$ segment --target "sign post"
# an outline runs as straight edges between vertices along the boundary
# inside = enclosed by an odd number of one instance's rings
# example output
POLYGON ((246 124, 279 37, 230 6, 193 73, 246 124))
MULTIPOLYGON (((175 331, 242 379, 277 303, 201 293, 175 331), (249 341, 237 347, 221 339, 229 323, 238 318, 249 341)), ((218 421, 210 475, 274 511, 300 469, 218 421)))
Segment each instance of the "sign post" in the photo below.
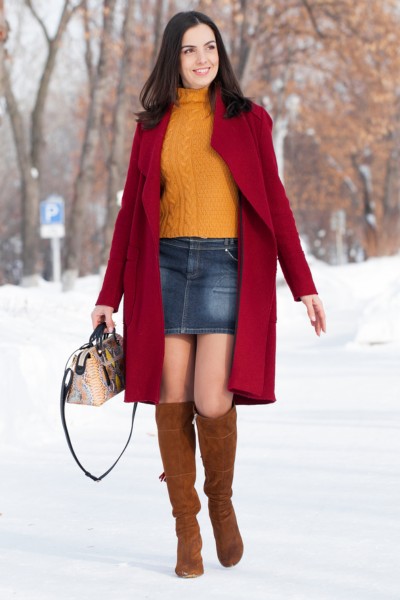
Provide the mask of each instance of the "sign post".
POLYGON ((65 236, 64 215, 64 200, 60 195, 53 194, 40 203, 40 234, 43 239, 51 239, 53 274, 53 281, 57 282, 61 282, 61 254, 60 239, 65 236))
POLYGON ((344 210, 340 209, 335 211, 331 214, 331 230, 335 231, 336 235, 336 246, 337 264, 341 265, 346 263, 346 258, 344 248, 343 238, 345 234, 346 230, 346 214, 344 210))

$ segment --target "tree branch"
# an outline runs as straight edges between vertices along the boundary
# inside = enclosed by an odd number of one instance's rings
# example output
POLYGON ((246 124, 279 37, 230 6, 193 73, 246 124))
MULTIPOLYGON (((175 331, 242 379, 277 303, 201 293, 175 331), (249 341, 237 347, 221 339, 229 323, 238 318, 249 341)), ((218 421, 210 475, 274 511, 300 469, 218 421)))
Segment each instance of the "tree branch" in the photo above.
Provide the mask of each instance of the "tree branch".
POLYGON ((88 72, 88 76, 90 87, 91 89, 93 85, 94 76, 93 63, 93 56, 91 44, 91 35, 88 14, 88 10, 87 0, 82 0, 83 18, 84 29, 85 43, 85 59, 86 67, 88 72))
MULTIPOLYGON (((60 26, 65 18, 67 23, 75 12, 81 8, 82 8, 85 2, 82 0, 72 7, 70 7, 70 0, 64 0, 64 3, 62 11, 62 15, 60 20, 60 24, 58 30, 60 29, 60 26)), ((39 15, 33 5, 31 0, 25 0, 26 5, 41 28, 49 45, 52 41, 52 38, 51 38, 42 18, 39 15)), ((58 35, 59 31, 57 31, 54 40, 58 35)))
MULTIPOLYGON (((46 30, 46 38, 48 42, 48 53, 41 77, 34 107, 32 114, 31 131, 31 142, 32 164, 40 170, 40 154, 44 143, 43 122, 43 117, 45 105, 51 78, 54 70, 57 53, 60 46, 61 39, 72 16, 83 4, 83 0, 73 7, 69 7, 69 0, 64 0, 62 12, 56 33, 53 38, 50 38, 46 30)), ((25 0, 27 5, 31 5, 31 0, 25 0)))
POLYGON ((313 8, 310 5, 309 1, 307 0, 300 0, 301 3, 305 9, 308 15, 312 25, 317 35, 321 38, 326 38, 326 35, 321 31, 319 27, 316 19, 313 12, 313 8))
POLYGON ((1 80, 0 84, 6 100, 7 108, 15 143, 16 154, 21 174, 26 174, 29 163, 27 155, 27 143, 23 123, 23 118, 18 106, 17 100, 12 87, 8 71, 5 64, 6 60, 6 55, 3 43, 0 43, 0 66, 1 80))
MULTIPOLYGON (((25 3, 31 12, 33 16, 41 28, 48 43, 50 44, 51 40, 51 39, 48 32, 46 27, 43 21, 32 4, 32 0, 25 0, 25 3)), ((67 4, 69 0, 65 0, 65 4, 67 4)))

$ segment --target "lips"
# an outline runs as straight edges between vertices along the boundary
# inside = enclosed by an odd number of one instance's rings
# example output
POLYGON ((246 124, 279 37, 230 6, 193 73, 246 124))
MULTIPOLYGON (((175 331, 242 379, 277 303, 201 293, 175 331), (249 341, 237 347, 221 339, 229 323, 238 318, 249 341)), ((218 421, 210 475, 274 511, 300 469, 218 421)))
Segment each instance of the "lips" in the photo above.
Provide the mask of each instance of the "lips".
POLYGON ((209 68, 203 68, 194 70, 193 72, 200 76, 205 75, 209 73, 211 67, 207 67, 209 68))

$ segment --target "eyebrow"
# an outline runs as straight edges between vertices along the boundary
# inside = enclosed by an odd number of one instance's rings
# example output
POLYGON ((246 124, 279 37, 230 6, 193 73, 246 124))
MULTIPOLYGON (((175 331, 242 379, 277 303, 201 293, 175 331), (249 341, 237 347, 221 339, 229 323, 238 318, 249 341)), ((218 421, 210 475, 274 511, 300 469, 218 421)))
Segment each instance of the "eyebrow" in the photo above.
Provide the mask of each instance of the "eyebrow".
MULTIPOLYGON (((185 45, 181 47, 181 49, 186 48, 194 48, 197 46, 191 45, 185 45)), ((216 43, 216 40, 211 40, 204 44, 204 46, 205 46, 211 43, 216 43)))

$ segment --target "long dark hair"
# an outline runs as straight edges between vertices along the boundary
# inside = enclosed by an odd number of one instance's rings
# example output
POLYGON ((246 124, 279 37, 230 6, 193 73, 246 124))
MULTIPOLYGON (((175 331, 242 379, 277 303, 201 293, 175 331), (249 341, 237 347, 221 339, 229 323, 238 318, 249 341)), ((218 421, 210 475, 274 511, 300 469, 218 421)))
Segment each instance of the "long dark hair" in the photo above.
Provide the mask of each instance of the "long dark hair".
POLYGON ((139 98, 144 110, 136 113, 138 122, 142 123, 144 129, 151 129, 159 123, 171 103, 177 103, 177 88, 183 85, 179 72, 179 62, 182 40, 183 36, 187 29, 200 24, 206 24, 212 29, 215 35, 219 59, 219 68, 216 76, 209 86, 209 97, 212 110, 215 109, 216 88, 219 86, 226 111, 225 117, 230 118, 251 110, 251 100, 243 95, 229 59, 219 30, 215 23, 205 14, 195 11, 189 11, 176 13, 166 25, 155 66, 140 93, 139 98))

